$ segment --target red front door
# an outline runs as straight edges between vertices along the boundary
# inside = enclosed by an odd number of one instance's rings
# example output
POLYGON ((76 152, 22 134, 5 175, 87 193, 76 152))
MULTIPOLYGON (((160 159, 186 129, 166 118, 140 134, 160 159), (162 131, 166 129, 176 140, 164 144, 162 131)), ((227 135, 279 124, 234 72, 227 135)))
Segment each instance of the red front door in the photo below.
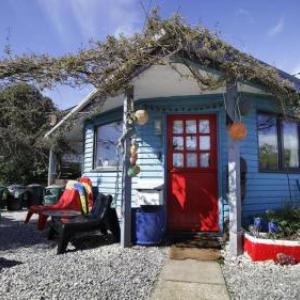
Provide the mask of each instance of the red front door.
POLYGON ((218 231, 218 195, 217 168, 217 150, 216 127, 216 115, 174 115, 168 117, 168 197, 167 203, 168 217, 168 227, 169 231, 218 231))

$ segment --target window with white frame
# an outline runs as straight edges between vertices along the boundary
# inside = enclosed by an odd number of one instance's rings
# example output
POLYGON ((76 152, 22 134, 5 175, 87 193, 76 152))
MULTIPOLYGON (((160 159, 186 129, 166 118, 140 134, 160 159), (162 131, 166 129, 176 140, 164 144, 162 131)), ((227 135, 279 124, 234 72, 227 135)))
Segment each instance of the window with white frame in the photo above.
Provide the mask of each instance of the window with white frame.
POLYGON ((119 165, 121 157, 120 152, 118 148, 118 143, 120 136, 121 138, 123 126, 121 121, 116 121, 118 122, 114 122, 107 124, 98 126, 95 130, 95 137, 94 160, 94 169, 105 168, 117 168, 119 165))

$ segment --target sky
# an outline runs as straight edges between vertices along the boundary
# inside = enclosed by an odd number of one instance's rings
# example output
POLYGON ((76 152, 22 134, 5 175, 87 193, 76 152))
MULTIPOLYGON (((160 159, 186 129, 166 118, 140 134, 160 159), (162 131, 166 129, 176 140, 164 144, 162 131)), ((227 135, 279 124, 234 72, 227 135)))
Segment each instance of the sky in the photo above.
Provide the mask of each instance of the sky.
MULTIPOLYGON (((48 54, 57 56, 74 52, 88 46, 90 40, 103 40, 109 34, 117 36, 121 33, 130 36, 135 32, 143 29, 146 14, 153 7, 160 7, 161 15, 166 18, 176 12, 180 13, 190 25, 202 25, 219 34, 221 38, 241 50, 249 54, 291 74, 300 73, 300 0, 153 0, 0 0, 0 57, 4 56, 5 46, 9 45, 15 54, 27 53, 48 54)), ((80 101, 93 88, 88 86, 78 89, 60 86, 44 93, 52 98, 59 108, 64 109, 74 105, 80 101)))

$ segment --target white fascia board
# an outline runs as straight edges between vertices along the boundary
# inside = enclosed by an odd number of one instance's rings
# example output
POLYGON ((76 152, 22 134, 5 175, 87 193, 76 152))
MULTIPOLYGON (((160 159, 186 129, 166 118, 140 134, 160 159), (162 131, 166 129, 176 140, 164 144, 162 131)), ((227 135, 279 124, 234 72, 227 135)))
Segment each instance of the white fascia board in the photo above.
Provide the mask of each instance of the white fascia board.
POLYGON ((66 115, 50 130, 44 135, 44 138, 47 138, 54 132, 66 121, 74 114, 79 111, 90 102, 93 97, 97 92, 97 89, 95 89, 91 92, 79 102, 80 103, 76 106, 66 115))

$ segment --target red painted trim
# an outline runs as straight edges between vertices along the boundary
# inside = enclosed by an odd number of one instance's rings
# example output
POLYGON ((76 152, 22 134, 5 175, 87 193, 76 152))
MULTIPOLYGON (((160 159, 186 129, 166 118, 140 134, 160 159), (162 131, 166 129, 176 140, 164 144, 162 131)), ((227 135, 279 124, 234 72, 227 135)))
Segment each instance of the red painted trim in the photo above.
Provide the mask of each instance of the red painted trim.
POLYGON ((280 244, 280 240, 276 240, 276 244, 272 244, 270 239, 266 240, 267 243, 261 242, 262 239, 258 239, 256 241, 245 235, 244 240, 244 250, 246 251, 253 261, 276 260, 276 255, 279 253, 283 253, 287 255, 293 256, 299 263, 300 261, 300 244, 295 243, 295 245, 283 245, 287 241, 282 241, 282 244, 280 244))

